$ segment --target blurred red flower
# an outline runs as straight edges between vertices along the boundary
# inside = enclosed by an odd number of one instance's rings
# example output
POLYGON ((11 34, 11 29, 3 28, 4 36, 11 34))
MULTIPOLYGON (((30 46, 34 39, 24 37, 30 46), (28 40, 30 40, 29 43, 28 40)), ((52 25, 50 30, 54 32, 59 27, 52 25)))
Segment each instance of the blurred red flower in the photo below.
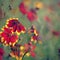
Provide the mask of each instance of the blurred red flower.
POLYGON ((60 36, 60 32, 58 31, 53 30, 52 33, 52 34, 56 36, 60 36))
POLYGON ((27 14, 27 12, 28 12, 26 7, 23 2, 21 4, 20 2, 19 9, 22 14, 27 14))
POLYGON ((27 17, 30 22, 32 22, 36 20, 37 20, 38 17, 36 11, 32 9, 27 13, 27 17))

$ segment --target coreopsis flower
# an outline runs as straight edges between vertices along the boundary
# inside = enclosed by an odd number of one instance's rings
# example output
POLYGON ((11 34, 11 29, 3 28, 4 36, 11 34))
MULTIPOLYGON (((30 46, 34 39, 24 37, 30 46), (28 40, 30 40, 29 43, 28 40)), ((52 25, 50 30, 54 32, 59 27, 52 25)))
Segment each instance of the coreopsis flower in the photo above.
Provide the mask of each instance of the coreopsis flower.
POLYGON ((32 9, 27 13, 27 17, 30 22, 32 22, 36 20, 37 20, 38 17, 37 14, 36 10, 32 9))
POLYGON ((3 32, 1 32, 0 36, 1 34, 1 42, 2 42, 7 45, 14 45, 18 40, 18 36, 17 35, 12 33, 12 29, 11 29, 5 27, 3 28, 3 32))
POLYGON ((21 13, 25 15, 25 13, 26 15, 28 11, 27 10, 26 5, 25 7, 24 2, 21 2, 19 6, 19 10, 21 13))
POLYGON ((25 32, 25 28, 18 20, 18 18, 12 18, 10 19, 9 19, 7 23, 7 27, 12 29, 14 31, 12 32, 16 32, 20 33, 20 32, 24 33, 25 32))

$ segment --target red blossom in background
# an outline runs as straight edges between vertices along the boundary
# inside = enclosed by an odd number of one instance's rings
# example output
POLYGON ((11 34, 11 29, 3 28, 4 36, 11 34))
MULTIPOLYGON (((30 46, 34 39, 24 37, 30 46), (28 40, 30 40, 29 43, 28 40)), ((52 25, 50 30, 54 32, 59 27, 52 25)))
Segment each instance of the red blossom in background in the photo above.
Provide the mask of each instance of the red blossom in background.
POLYGON ((52 33, 54 36, 60 36, 60 32, 58 31, 53 30, 52 33))
POLYGON ((17 42, 18 38, 19 37, 15 34, 12 34, 12 30, 8 28, 4 28, 2 34, 1 32, 2 41, 4 44, 13 45, 17 42))
POLYGON ((24 33, 25 31, 25 27, 17 20, 19 19, 15 19, 13 18, 9 20, 7 24, 8 29, 9 28, 12 28, 13 32, 17 32, 20 33, 20 32, 24 33))
POLYGON ((38 17, 37 14, 37 9, 30 9, 30 11, 27 7, 27 6, 24 5, 24 2, 21 2, 19 6, 19 9, 21 13, 25 15, 26 13, 27 15, 27 17, 30 22, 36 21, 38 17))
POLYGON ((60 7, 60 1, 57 3, 58 7, 60 7))
POLYGON ((26 15, 28 11, 26 10, 28 10, 24 4, 23 1, 21 4, 20 2, 19 8, 20 12, 25 15, 25 13, 26 15))
POLYGON ((32 22, 36 20, 37 20, 38 17, 36 11, 32 9, 27 13, 27 17, 30 22, 32 22))

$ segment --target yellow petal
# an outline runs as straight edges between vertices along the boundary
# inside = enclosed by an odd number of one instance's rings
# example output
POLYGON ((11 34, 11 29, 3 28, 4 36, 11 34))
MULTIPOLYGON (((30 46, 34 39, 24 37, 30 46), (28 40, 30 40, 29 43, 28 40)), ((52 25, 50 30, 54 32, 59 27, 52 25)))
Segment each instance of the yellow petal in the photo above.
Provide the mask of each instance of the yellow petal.
POLYGON ((21 45, 20 50, 24 50, 24 46, 22 46, 21 45))
POLYGON ((26 57, 27 55, 29 58, 30 54, 31 53, 26 53, 26 57))
POLYGON ((38 2, 38 1, 34 3, 34 6, 37 8, 43 8, 43 3, 42 2, 38 2))

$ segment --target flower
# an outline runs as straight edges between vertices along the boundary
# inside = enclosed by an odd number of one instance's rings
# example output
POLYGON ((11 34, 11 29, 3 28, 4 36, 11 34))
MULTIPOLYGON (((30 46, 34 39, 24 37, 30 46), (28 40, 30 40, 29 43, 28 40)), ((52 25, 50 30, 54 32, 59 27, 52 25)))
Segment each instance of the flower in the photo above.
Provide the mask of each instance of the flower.
POLYGON ((37 18, 37 14, 36 11, 33 9, 32 9, 27 13, 27 17, 30 22, 32 22, 36 20, 37 20, 38 16, 37 18))
POLYGON ((8 20, 7 25, 8 28, 12 28, 13 32, 17 32, 20 33, 20 32, 24 33, 25 32, 25 28, 18 20, 18 18, 12 18, 8 20))
POLYGON ((60 31, 58 31, 52 30, 52 34, 55 36, 60 36, 60 31))
POLYGON ((36 46, 31 43, 26 44, 24 45, 25 47, 25 51, 27 51, 26 55, 27 53, 27 56, 30 56, 35 57, 36 55, 34 51, 36 47, 36 46))
POLYGON ((3 32, 1 32, 1 42, 2 42, 7 45, 13 45, 17 42, 18 38, 19 37, 15 34, 13 34, 11 29, 4 27, 3 30, 3 32))
POLYGON ((33 27, 29 28, 28 33, 32 33, 36 35, 36 36, 39 35, 37 30, 36 30, 35 26, 31 26, 33 27))
POLYGON ((12 57, 16 57, 14 58, 19 59, 21 57, 22 60, 26 54, 26 56, 30 56, 35 57, 36 55, 34 51, 36 47, 37 46, 33 45, 30 41, 29 43, 22 45, 20 45, 20 47, 15 46, 15 44, 12 48, 11 46, 11 51, 10 56, 12 57))
POLYGON ((38 36, 34 35, 31 37, 31 41, 38 40, 38 36))
POLYGON ((20 55, 24 53, 22 52, 21 52, 19 48, 21 47, 19 47, 20 45, 18 43, 16 47, 16 45, 12 46, 11 47, 11 51, 9 55, 12 57, 16 58, 16 60, 17 60, 21 57, 23 57, 20 55), (18 47, 18 45, 19 45, 19 46, 18 47))
POLYGON ((25 7, 24 2, 21 2, 19 6, 19 10, 21 13, 25 15, 25 13, 26 15, 28 11, 27 10, 26 5, 25 7))

